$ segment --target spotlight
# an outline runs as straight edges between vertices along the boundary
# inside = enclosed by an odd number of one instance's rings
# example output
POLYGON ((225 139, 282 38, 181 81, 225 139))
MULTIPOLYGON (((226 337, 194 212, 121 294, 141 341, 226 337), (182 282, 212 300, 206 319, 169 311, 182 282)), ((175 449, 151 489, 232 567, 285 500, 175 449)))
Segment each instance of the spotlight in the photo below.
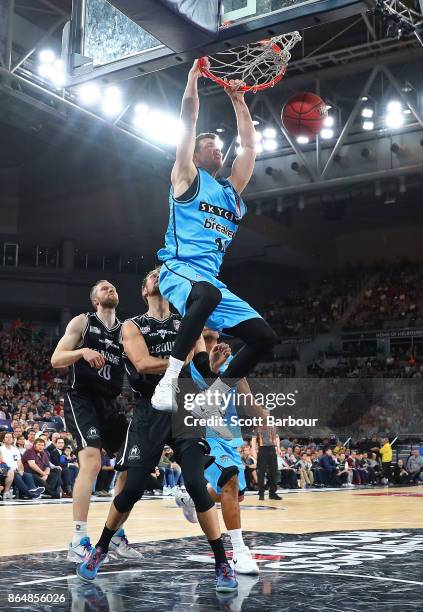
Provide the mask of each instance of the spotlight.
POLYGON ((402 111, 402 105, 399 101, 395 100, 391 100, 387 105, 387 111, 390 115, 391 114, 397 113, 402 111))
POLYGON ((276 140, 271 140, 267 139, 263 141, 263 144, 264 150, 269 151, 274 151, 277 149, 278 145, 276 140))
POLYGON ((363 96, 362 98, 361 96, 361 101, 365 102, 368 101, 368 97, 367 96, 363 96))
POLYGON ((364 121, 362 125, 362 128, 365 130, 370 131, 374 129, 374 122, 372 121, 364 121))
POLYGON ((147 115, 149 112, 149 108, 147 104, 143 103, 137 103, 134 107, 134 112, 138 115, 147 115))
POLYGON ((385 118, 386 124, 389 128, 393 128, 393 129, 401 127, 404 123, 404 116, 401 112, 397 113, 391 113, 391 112, 387 114, 385 118))
POLYGON ((325 128, 321 130, 320 135, 323 139, 329 139, 333 138, 334 134, 334 132, 333 130, 328 128, 325 128))
POLYGON ((78 95, 80 100, 82 104, 89 106, 93 105, 98 101, 100 94, 100 90, 97 84, 89 82, 84 84, 79 88, 78 95))
POLYGON ((39 61, 44 64, 53 64, 56 58, 55 52, 53 50, 49 49, 42 49, 38 55, 39 61))
POLYGON ((301 135, 297 137, 296 140, 298 144, 305 144, 309 143, 309 138, 307 136, 301 135))
POLYGON ((361 113, 362 117, 367 118, 372 118, 374 113, 373 109, 372 109, 368 107, 364 107, 361 113))
POLYGON ((263 146, 260 142, 256 142, 255 147, 256 152, 257 154, 261 154, 263 151, 263 146))
POLYGON ((328 128, 330 128, 334 126, 334 117, 332 116, 327 116, 324 120, 323 125, 328 128))
POLYGON ((261 132, 260 131, 256 131, 255 134, 255 141, 257 142, 261 142, 263 136, 261 132))
POLYGON ((105 115, 111 117, 115 117, 120 114, 123 109, 123 103, 122 96, 121 92, 119 88, 115 86, 108 86, 104 91, 104 96, 102 102, 102 109, 105 115))
POLYGON ((271 139, 269 140, 275 139, 277 134, 276 129, 271 127, 268 127, 263 130, 263 134, 264 138, 271 139))

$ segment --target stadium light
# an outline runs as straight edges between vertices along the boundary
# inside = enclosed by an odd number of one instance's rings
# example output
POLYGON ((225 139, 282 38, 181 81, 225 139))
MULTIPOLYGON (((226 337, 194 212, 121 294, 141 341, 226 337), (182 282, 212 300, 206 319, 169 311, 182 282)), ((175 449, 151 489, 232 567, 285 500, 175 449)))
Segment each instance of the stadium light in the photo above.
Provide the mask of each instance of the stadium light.
POLYGON ((55 62, 56 58, 55 52, 51 49, 44 49, 39 52, 38 57, 40 63, 45 64, 52 64, 55 62))
POLYGON ((277 141, 273 139, 265 139, 263 142, 263 147, 265 151, 274 151, 277 149, 278 145, 277 141))
POLYGON ((387 105, 387 113, 390 114, 394 114, 398 113, 402 111, 402 105, 399 101, 395 100, 391 100, 387 105))
POLYGON ((323 125, 328 128, 332 128, 334 125, 334 117, 332 116, 327 116, 324 120, 323 125))
POLYGON ((367 118, 372 118, 374 114, 374 110, 373 109, 368 107, 364 107, 361 113, 362 117, 367 118))
POLYGON ((372 121, 364 121, 362 125, 362 128, 365 130, 370 131, 374 129, 374 122, 372 121))
POLYGON ((100 95, 100 91, 99 87, 96 83, 92 82, 87 82, 80 87, 78 91, 78 96, 81 103, 87 106, 94 105, 99 99, 100 95))
POLYGON ((268 127, 263 130, 263 134, 264 138, 271 140, 273 140, 276 138, 277 134, 276 129, 272 127, 268 127))
POLYGON ((298 144, 308 144, 309 142, 309 138, 307 136, 301 135, 297 137, 296 140, 298 144))
POLYGON ((256 152, 257 154, 261 154, 263 151, 263 146, 260 142, 256 142, 255 147, 256 152))
POLYGON ((320 136, 324 139, 329 139, 333 138, 334 134, 334 132, 332 129, 328 128, 323 128, 320 133, 320 136))
POLYGON ((258 131, 256 131, 255 134, 255 141, 257 142, 261 142, 263 137, 263 136, 262 132, 258 131))
POLYGON ((108 86, 104 91, 102 102, 102 110, 104 114, 110 117, 115 117, 120 114, 123 109, 123 103, 121 90, 115 86, 108 86))

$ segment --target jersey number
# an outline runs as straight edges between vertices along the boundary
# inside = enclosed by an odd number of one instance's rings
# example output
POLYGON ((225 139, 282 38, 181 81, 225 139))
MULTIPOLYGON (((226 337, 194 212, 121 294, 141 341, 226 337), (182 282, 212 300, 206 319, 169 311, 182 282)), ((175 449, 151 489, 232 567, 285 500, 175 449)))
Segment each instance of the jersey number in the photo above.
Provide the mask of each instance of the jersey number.
POLYGON ((111 365, 107 364, 98 370, 98 372, 99 376, 108 381, 111 379, 111 365))

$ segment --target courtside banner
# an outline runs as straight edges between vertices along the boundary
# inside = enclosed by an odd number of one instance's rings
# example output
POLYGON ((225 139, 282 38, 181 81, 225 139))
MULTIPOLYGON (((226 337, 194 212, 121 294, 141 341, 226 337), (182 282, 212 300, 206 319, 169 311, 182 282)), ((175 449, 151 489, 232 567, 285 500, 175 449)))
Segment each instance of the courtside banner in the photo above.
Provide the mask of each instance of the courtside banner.
POLYGON ((382 432, 391 437, 404 433, 421 432, 423 423, 423 382, 419 379, 375 378, 251 378, 238 385, 236 380, 224 380, 230 387, 230 391, 221 388, 215 379, 206 380, 200 389, 192 379, 179 379, 177 396, 178 410, 173 415, 173 434, 179 437, 239 437, 239 427, 244 437, 262 428, 276 428, 278 433, 287 437, 349 438, 361 439, 373 432, 382 432))

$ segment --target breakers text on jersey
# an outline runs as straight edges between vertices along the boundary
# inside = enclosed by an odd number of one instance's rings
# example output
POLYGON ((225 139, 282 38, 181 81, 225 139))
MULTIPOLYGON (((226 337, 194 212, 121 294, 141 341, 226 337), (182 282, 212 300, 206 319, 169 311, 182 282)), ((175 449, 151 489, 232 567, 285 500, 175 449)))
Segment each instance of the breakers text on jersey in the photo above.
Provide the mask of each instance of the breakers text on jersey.
POLYGON ((234 235, 235 232, 223 225, 218 223, 214 217, 210 217, 205 220, 204 224, 204 228, 216 231, 232 239, 234 235))

